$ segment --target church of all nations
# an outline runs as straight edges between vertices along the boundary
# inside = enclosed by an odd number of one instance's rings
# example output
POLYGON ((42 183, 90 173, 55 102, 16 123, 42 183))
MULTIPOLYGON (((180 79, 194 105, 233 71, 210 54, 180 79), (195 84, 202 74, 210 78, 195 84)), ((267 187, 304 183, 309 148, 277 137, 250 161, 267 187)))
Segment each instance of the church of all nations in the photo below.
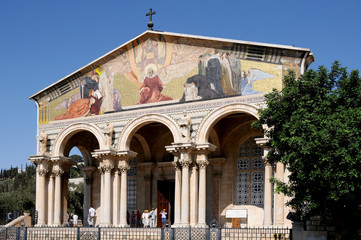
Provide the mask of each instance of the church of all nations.
POLYGON ((147 30, 119 47, 61 79, 30 97, 37 104, 37 144, 36 155, 30 157, 30 161, 36 165, 36 209, 38 213, 38 226, 63 226, 66 222, 69 169, 76 164, 68 156, 74 146, 80 151, 84 160, 84 212, 83 219, 87 219, 88 209, 92 206, 96 211, 95 226, 128 227, 127 214, 156 208, 158 227, 161 222, 160 211, 166 208, 169 223, 174 227, 207 227, 214 218, 221 226, 231 227, 233 218, 240 218, 241 224, 248 226, 290 226, 291 222, 286 217, 291 210, 285 205, 287 198, 281 194, 276 194, 269 178, 274 176, 287 183, 289 173, 282 164, 270 165, 264 161, 269 149, 264 148, 265 138, 260 129, 251 128, 251 124, 259 117, 258 110, 265 107, 264 94, 283 87, 283 78, 291 69, 298 75, 302 74, 315 59, 309 49, 287 46, 147 30))

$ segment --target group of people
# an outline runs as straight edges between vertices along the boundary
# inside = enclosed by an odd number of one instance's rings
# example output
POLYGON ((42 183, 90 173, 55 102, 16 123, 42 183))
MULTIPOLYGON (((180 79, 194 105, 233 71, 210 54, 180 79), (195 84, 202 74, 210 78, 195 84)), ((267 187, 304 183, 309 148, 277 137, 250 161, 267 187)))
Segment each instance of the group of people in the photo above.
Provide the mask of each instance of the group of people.
POLYGON ((69 227, 73 226, 77 226, 78 224, 78 215, 75 213, 71 213, 70 216, 68 212, 67 215, 67 226, 69 227))
MULTIPOLYGON (((130 216, 130 226, 133 227, 137 227, 152 228, 156 227, 157 212, 153 207, 150 212, 147 210, 143 210, 145 211, 141 214, 138 210, 137 213, 134 210, 130 216)), ((166 227, 167 221, 167 214, 166 209, 164 209, 160 212, 160 216, 162 220, 162 227, 166 227)))
MULTIPOLYGON (((138 210, 137 212, 133 211, 130 215, 128 210, 128 225, 130 222, 130 227, 137 227, 152 228, 156 227, 157 212, 153 207, 150 212, 147 210, 143 210, 145 211, 141 214, 138 210)), ((96 210, 91 206, 88 213, 88 218, 87 220, 90 227, 94 226, 96 214, 96 210)), ((70 216, 68 213, 67 224, 69 226, 76 226, 78 223, 78 217, 79 216, 74 213, 73 212, 70 216)), ((162 227, 166 227, 167 225, 167 213, 166 209, 163 209, 159 214, 161 218, 162 227)))

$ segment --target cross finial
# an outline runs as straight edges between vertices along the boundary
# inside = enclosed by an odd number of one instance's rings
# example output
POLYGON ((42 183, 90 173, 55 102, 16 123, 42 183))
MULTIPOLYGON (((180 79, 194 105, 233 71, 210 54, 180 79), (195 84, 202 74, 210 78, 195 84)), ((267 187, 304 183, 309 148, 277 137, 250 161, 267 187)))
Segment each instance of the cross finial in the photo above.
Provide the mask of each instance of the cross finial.
POLYGON ((157 13, 155 11, 153 12, 151 8, 149 11, 150 12, 145 15, 148 16, 149 16, 148 29, 149 30, 153 30, 153 25, 154 25, 152 21, 152 15, 157 13))

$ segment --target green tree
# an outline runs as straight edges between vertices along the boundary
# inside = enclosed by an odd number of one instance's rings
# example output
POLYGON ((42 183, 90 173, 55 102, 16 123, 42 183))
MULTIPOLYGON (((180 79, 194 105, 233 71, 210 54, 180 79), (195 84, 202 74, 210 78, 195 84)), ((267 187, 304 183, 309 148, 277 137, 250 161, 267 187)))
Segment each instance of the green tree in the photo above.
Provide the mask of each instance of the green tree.
POLYGON ((82 183, 79 184, 69 183, 68 196, 68 212, 71 213, 76 213, 80 219, 81 218, 82 218, 83 211, 84 193, 84 184, 82 183))
POLYGON ((267 145, 272 149, 267 156, 270 163, 280 162, 284 163, 291 173, 288 184, 272 179, 277 185, 276 191, 282 192, 291 197, 289 204, 296 210, 296 215, 301 219, 306 219, 310 216, 317 214, 331 218, 341 239, 356 239, 357 230, 360 226, 360 220, 356 211, 361 202, 361 81, 358 70, 354 70, 350 73, 336 61, 330 70, 322 66, 316 71, 310 69, 297 79, 293 71, 284 78, 284 88, 280 91, 274 90, 265 96, 268 107, 259 111, 260 119, 252 125, 256 127, 267 126, 265 134, 270 139, 267 145))

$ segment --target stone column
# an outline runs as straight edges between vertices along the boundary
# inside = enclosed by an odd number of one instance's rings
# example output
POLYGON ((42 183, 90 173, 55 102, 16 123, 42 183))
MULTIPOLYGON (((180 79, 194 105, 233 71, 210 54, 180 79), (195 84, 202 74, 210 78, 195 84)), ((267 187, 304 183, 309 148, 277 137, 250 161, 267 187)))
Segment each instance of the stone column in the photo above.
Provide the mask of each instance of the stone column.
POLYGON ((46 200, 47 198, 45 188, 46 190, 46 175, 48 171, 49 167, 48 163, 42 162, 38 164, 36 171, 37 171, 37 175, 39 178, 39 184, 38 188, 39 188, 37 193, 36 200, 38 203, 38 210, 37 208, 38 214, 38 221, 37 226, 45 226, 46 224, 47 213, 46 210, 46 200))
POLYGON ((128 198, 127 193, 127 183, 128 185, 127 178, 127 173, 130 168, 129 165, 128 161, 133 158, 138 154, 132 151, 120 151, 116 154, 119 156, 118 167, 120 169, 121 173, 121 188, 120 199, 121 203, 120 208, 120 222, 119 227, 129 227, 128 223, 127 222, 127 202, 128 198))
POLYGON ((54 198, 55 178, 54 173, 51 172, 49 176, 48 193, 48 226, 52 226, 54 221, 54 198))
POLYGON ((198 222, 197 226, 201 227, 205 227, 207 226, 206 221, 206 168, 209 163, 207 155, 208 157, 209 152, 211 152, 215 150, 216 146, 213 145, 208 143, 209 144, 197 145, 197 156, 196 161, 199 167, 199 195, 198 200, 199 198, 198 211, 199 209, 198 216, 198 222))
POLYGON ((105 189, 104 180, 104 170, 102 166, 104 164, 101 162, 100 161, 98 169, 100 174, 100 211, 101 211, 99 215, 99 212, 98 212, 93 224, 94 224, 94 226, 98 225, 100 222, 100 224, 103 223, 104 209, 104 191, 105 193, 104 187, 105 189))
POLYGON ((174 213, 175 214, 174 218, 174 222, 173 226, 176 227, 180 225, 181 219, 181 188, 182 182, 181 184, 182 174, 178 159, 178 156, 174 156, 174 160, 173 165, 175 169, 175 198, 174 202, 175 206, 174 213))
POLYGON ((202 161, 197 161, 197 162, 199 166, 199 204, 198 208, 199 212, 198 217, 198 226, 206 227, 207 226, 206 221, 206 168, 208 164, 208 161, 206 160, 200 160, 202 161))
POLYGON ((54 204, 54 226, 61 226, 62 224, 62 218, 61 220, 62 214, 62 191, 61 193, 62 185, 62 178, 61 180, 62 175, 64 172, 61 165, 60 164, 56 164, 53 168, 53 173, 55 177, 55 185, 54 204))
POLYGON ((114 226, 118 226, 120 221, 120 177, 121 171, 117 168, 115 172, 114 171, 113 189, 113 224, 114 226))
POLYGON ((193 227, 197 224, 198 220, 198 210, 199 212, 198 205, 198 167, 196 163, 194 162, 193 162, 191 167, 190 186, 190 226, 193 227))
POLYGON ((104 227, 109 227, 113 224, 111 223, 112 197, 112 187, 111 176, 112 170, 114 166, 111 160, 107 159, 103 166, 102 165, 104 172, 104 197, 102 213, 102 219, 101 226, 104 227))
POLYGON ((97 226, 100 221, 100 226, 105 227, 112 226, 112 199, 113 195, 112 188, 112 170, 116 161, 117 157, 117 152, 113 149, 109 148, 109 149, 100 150, 96 150, 96 151, 92 153, 92 156, 100 161, 98 168, 101 174, 101 218, 99 222, 97 218, 96 220, 97 226))
POLYGON ((189 226, 189 168, 192 162, 192 157, 191 152, 189 149, 183 150, 182 148, 181 155, 180 163, 182 166, 182 202, 181 221, 181 225, 184 226, 189 226))
MULTIPOLYGON (((275 201, 274 205, 275 207, 275 224, 278 225, 283 225, 284 223, 284 209, 285 205, 284 198, 284 194, 282 193, 275 193, 274 197, 275 201)), ((284 169, 284 164, 280 162, 277 162, 276 167, 276 175, 275 177, 282 182, 284 182, 284 173, 285 167, 284 169)))
POLYGON ((30 162, 31 162, 36 165, 36 210, 38 213, 38 221, 36 225, 37 226, 45 226, 47 222, 47 201, 46 188, 47 176, 46 176, 49 170, 50 157, 49 156, 41 155, 37 155, 35 156, 30 156, 29 158, 30 162))
POLYGON ((120 222, 119 226, 122 227, 128 227, 127 218, 127 176, 127 172, 129 169, 130 168, 128 163, 127 160, 122 160, 120 165, 119 168, 121 172, 121 192, 120 196, 121 201, 120 212, 120 222))
POLYGON ((83 224, 84 226, 88 226, 88 222, 87 222, 89 210, 92 203, 92 198, 91 200, 92 192, 92 185, 91 185, 93 181, 92 173, 96 170, 96 167, 88 166, 84 167, 83 166, 82 170, 84 173, 85 184, 84 185, 84 195, 83 214, 83 224))

